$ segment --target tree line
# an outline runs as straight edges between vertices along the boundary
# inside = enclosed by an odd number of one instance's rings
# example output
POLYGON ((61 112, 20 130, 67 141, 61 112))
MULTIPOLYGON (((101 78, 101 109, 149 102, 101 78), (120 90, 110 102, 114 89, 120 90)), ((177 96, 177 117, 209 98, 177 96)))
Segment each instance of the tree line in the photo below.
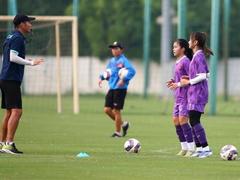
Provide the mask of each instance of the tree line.
MULTIPOLYGON (((144 0, 79 0, 79 40, 80 48, 79 53, 83 56, 95 56, 104 59, 110 56, 107 46, 112 42, 117 40, 122 42, 126 48, 126 53, 130 58, 141 59, 143 50, 143 20, 144 16, 143 12, 144 8, 144 0)), ((33 15, 72 15, 72 1, 60 0, 51 1, 47 0, 18 0, 18 12, 33 15)), ((207 0, 198 1, 194 0, 187 0, 187 34, 193 31, 205 31, 210 35, 211 7, 211 1, 207 0)), ((157 17, 161 16, 161 0, 152 0, 151 9, 151 38, 150 55, 151 59, 159 62, 161 50, 160 48, 161 26, 156 21, 157 17)), ((230 56, 240 56, 238 45, 240 41, 240 36, 238 36, 238 30, 240 27, 240 21, 237 20, 240 18, 239 7, 240 9, 240 1, 232 1, 229 38, 230 46, 230 56)), ((0 10, 0 14, 7 15, 7 0, 1 0, 0 10)), ((173 16, 177 16, 177 0, 172 0, 172 7, 171 11, 173 16)), ((220 24, 220 38, 219 42, 220 58, 222 51, 222 23, 220 24)), ((177 26, 173 24, 172 31, 172 41, 176 38, 177 30, 177 26)), ((221 11, 221 22, 223 19, 223 4, 222 2, 221 11)))

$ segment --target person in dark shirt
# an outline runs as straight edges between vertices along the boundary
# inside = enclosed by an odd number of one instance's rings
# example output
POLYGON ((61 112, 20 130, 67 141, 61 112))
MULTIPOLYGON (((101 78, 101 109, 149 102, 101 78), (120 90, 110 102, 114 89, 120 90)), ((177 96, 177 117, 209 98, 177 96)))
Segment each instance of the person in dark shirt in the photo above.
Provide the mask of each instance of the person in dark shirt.
POLYGON ((14 138, 22 113, 22 103, 21 90, 20 88, 24 73, 24 66, 29 65, 33 66, 41 64, 43 61, 42 59, 38 59, 32 60, 25 59, 25 35, 32 32, 32 26, 31 21, 36 19, 33 17, 29 17, 25 15, 15 15, 13 22, 15 29, 12 33, 8 35, 3 44, 3 50, 2 69, 0 75, 0 87, 2 94, 2 109, 5 109, 5 113, 3 119, 0 136, 0 151, 3 152, 13 154, 22 154, 23 152, 19 151, 16 147, 14 142, 14 138))

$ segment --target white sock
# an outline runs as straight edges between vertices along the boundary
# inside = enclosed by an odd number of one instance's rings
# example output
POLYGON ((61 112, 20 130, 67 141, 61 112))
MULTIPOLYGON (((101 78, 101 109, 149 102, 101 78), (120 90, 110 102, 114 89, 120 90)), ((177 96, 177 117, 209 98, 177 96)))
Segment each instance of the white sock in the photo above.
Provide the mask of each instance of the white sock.
POLYGON ((197 146, 196 151, 202 151, 203 150, 202 147, 198 147, 197 146))
POLYGON ((11 145, 15 142, 6 142, 7 145, 11 145))
POLYGON ((188 147, 187 142, 181 142, 181 146, 182 150, 188 150, 188 147))
POLYGON ((114 133, 118 135, 121 136, 121 133, 119 132, 116 132, 114 133))
POLYGON ((210 151, 210 150, 209 146, 207 146, 203 148, 202 147, 203 151, 210 151))
POLYGON ((123 128, 125 126, 129 123, 126 121, 124 121, 122 125, 123 128))
POLYGON ((193 142, 189 142, 191 143, 187 143, 188 149, 190 151, 194 151, 195 149, 195 143, 193 142))

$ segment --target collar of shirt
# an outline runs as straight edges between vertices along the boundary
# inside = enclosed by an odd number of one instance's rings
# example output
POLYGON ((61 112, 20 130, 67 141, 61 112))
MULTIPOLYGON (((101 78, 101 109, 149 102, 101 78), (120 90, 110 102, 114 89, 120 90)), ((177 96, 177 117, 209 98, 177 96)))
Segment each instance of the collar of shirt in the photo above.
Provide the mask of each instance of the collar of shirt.
POLYGON ((187 56, 185 55, 183 56, 179 59, 176 61, 176 65, 177 64, 187 56))
POLYGON ((26 38, 25 37, 20 31, 16 30, 14 32, 13 30, 13 35, 15 33, 22 37, 25 41, 26 38))
POLYGON ((192 59, 198 54, 203 51, 201 50, 197 50, 194 54, 192 59))
POLYGON ((116 57, 114 57, 114 61, 115 59, 116 61, 120 59, 120 58, 124 56, 122 53, 121 55, 120 55, 116 57))

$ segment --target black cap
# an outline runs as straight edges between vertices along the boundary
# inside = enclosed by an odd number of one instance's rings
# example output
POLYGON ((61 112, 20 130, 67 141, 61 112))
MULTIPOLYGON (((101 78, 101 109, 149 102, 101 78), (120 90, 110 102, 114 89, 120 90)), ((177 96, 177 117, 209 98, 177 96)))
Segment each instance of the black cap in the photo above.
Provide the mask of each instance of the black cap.
POLYGON ((124 48, 122 44, 119 42, 115 41, 113 44, 109 45, 109 48, 114 48, 119 47, 117 48, 123 49, 124 48))
POLYGON ((37 18, 33 17, 30 17, 25 15, 19 14, 15 16, 13 20, 13 24, 16 26, 22 23, 22 22, 26 22, 29 21, 29 22, 34 20, 37 18))

